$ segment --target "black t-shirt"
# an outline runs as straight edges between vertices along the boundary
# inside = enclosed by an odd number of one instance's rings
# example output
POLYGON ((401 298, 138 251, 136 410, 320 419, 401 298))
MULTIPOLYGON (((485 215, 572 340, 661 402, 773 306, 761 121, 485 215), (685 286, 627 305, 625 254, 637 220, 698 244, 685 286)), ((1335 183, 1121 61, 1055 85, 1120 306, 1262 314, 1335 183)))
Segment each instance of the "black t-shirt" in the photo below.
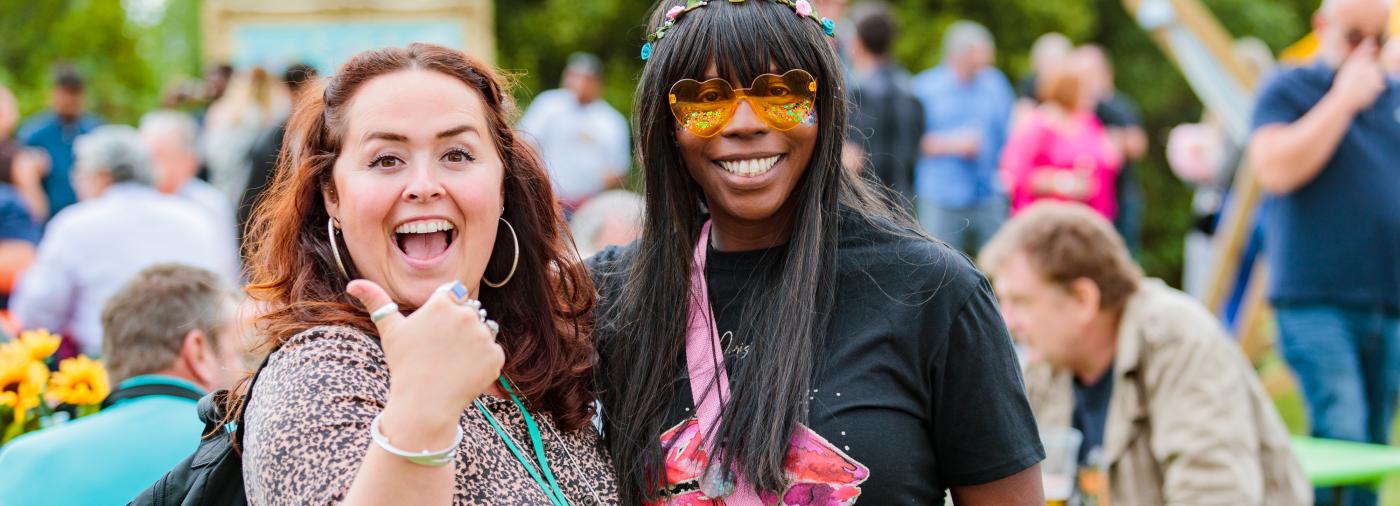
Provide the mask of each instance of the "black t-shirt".
POLYGON ((1132 99, 1120 93, 1115 93, 1108 98, 1099 102, 1096 106, 1095 113, 1102 124, 1108 128, 1117 127, 1142 126, 1141 114, 1137 105, 1132 99))
MULTIPOLYGON (((837 263, 835 308, 824 337, 825 360, 819 365, 810 399, 810 419, 802 423, 818 436, 807 440, 829 465, 857 464, 853 475, 866 476, 863 482, 843 484, 858 487, 861 504, 941 504, 946 487, 987 483, 1019 472, 1042 460, 1043 453, 1010 340, 985 278, 959 253, 943 244, 889 233, 849 217, 843 220, 837 263)), ((727 368, 746 357, 746 346, 763 346, 762 336, 733 335, 756 270, 781 268, 784 246, 767 250, 732 253, 709 251, 707 278, 718 330, 725 348, 727 368)), ((607 249, 590 260, 605 306, 622 276, 597 276, 602 272, 616 272, 635 255, 634 246, 607 249)), ((666 428, 679 428, 690 420, 694 409, 688 382, 681 381, 666 428)), ((599 336, 603 367, 607 367, 605 336, 599 336)), ((687 377, 685 369, 678 369, 678 378, 687 377)))
POLYGON ((1018 98, 1031 100, 1039 104, 1038 93, 1038 80, 1036 75, 1032 73, 1026 76, 1019 81, 1016 88, 1018 98))
MULTIPOLYGON (((1141 127, 1142 121, 1138 106, 1128 97, 1120 93, 1116 93, 1101 101, 1095 106, 1095 114, 1105 128, 1110 129, 1114 128, 1141 127)), ((1121 190, 1125 184, 1131 184, 1136 165, 1135 161, 1125 160, 1118 179, 1119 193, 1120 198, 1124 196, 1121 190)))

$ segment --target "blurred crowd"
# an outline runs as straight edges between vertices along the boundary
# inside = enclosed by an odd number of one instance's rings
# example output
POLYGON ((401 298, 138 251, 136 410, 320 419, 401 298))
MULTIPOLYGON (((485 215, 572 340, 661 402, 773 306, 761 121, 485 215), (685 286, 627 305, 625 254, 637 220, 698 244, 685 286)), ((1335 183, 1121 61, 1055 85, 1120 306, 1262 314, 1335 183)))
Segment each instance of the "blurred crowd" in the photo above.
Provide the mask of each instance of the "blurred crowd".
POLYGON ((1053 32, 1039 37, 1031 51, 1032 72, 1015 85, 994 65, 996 45, 993 36, 984 26, 967 20, 954 23, 944 32, 942 62, 912 77, 889 57, 895 35, 894 19, 886 12, 875 10, 860 14, 851 48, 853 127, 847 147, 849 166, 857 169, 868 164, 871 173, 902 196, 930 234, 970 254, 976 252, 1007 219, 1034 201, 1049 199, 1085 202, 1111 221, 1134 249, 1140 239, 1144 202, 1135 175, 1136 165, 1147 152, 1147 138, 1135 101, 1115 88, 1112 61, 1104 48, 1091 44, 1076 47, 1063 35, 1053 32))

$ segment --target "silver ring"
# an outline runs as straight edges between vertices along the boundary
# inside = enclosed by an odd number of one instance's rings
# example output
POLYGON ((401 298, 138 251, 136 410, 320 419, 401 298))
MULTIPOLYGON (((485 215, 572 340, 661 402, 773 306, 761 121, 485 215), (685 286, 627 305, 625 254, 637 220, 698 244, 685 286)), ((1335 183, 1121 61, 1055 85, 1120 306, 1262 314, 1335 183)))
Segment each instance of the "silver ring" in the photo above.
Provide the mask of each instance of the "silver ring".
POLYGON ((376 324, 381 320, 399 311, 399 308, 397 304, 393 302, 389 302, 371 312, 370 317, 371 321, 376 324))
POLYGON ((498 323, 493 320, 487 319, 483 322, 491 332, 494 339, 498 337, 500 332, 500 328, 498 323))

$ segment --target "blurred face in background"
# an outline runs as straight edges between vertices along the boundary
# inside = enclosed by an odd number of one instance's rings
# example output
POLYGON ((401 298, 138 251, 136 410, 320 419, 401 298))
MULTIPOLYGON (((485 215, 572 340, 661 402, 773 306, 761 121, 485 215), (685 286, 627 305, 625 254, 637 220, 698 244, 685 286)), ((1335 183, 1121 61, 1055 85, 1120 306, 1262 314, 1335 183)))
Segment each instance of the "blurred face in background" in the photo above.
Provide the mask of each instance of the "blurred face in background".
POLYGON ((1099 308, 1091 307, 1064 286, 1045 279, 1025 253, 1020 252, 1009 256, 996 268, 993 285, 1000 304, 1001 311, 1009 330, 1018 341, 1030 348, 1033 353, 1056 367, 1069 367, 1073 364, 1079 341, 1099 308))
POLYGON ((85 161, 80 158, 76 160, 74 169, 70 176, 75 193, 79 201, 85 201, 100 197, 111 184, 112 179, 110 172, 100 168, 87 166, 85 161))
POLYGON ((599 98, 602 91, 602 78, 594 72, 579 70, 567 70, 564 76, 563 87, 573 93, 581 104, 588 104, 599 98))
POLYGON ((951 64, 954 71, 961 80, 970 81, 979 73, 993 63, 995 55, 992 47, 983 43, 972 43, 958 50, 951 55, 951 64))
POLYGON ((635 221, 631 221, 621 218, 613 218, 605 220, 594 237, 592 246, 594 251, 600 251, 609 246, 622 246, 637 240, 640 236, 641 229, 635 221))
POLYGON ((206 73, 204 94, 206 99, 212 101, 221 98, 225 92, 232 78, 233 71, 232 67, 220 65, 209 68, 206 73))
POLYGON ((1061 64, 1075 50, 1069 39, 1061 34, 1052 32, 1043 35, 1036 40, 1031 49, 1031 62, 1032 68, 1036 74, 1042 75, 1050 71, 1054 67, 1061 64))
POLYGON ((10 137, 18 123, 19 117, 18 107, 15 97, 7 88, 0 86, 0 140, 8 139, 10 137))
POLYGON ((55 113, 65 119, 71 120, 81 116, 84 110, 85 104, 84 92, 82 88, 56 87, 51 96, 51 106, 55 113))
POLYGON ((199 159, 194 147, 181 142, 179 136, 165 129, 158 128, 154 129, 143 129, 142 134, 152 158, 153 166, 156 172, 156 188, 165 193, 177 192, 186 183, 196 176, 199 169, 199 159))
POLYGON ((1325 0, 1322 7, 1314 17, 1314 29, 1318 32, 1323 58, 1334 67, 1340 65, 1364 40, 1371 39, 1376 43, 1378 49, 1385 46, 1390 12, 1389 2, 1385 0, 1325 0))
POLYGON ((1071 67, 1077 70, 1085 89, 1085 93, 1094 103, 1108 98, 1114 89, 1113 82, 1113 72, 1106 54, 1097 48, 1091 46, 1087 46, 1076 50, 1070 63, 1071 67))
MULTIPOLYGON (((245 355, 248 348, 245 344, 242 327, 238 318, 230 318, 230 321, 219 330, 210 351, 204 354, 206 359, 203 365, 208 372, 210 391, 225 388, 232 388, 244 375, 251 368, 246 365, 245 355)), ((235 314, 236 309, 231 309, 229 314, 235 314)), ((234 306, 235 302, 229 301, 229 305, 234 306)))
POLYGON ((1089 87, 1085 85, 1086 76, 1074 63, 1072 58, 1070 64, 1057 68, 1041 77, 1037 83, 1037 95, 1044 105, 1056 108, 1067 113, 1073 113, 1091 110, 1095 102, 1089 87))

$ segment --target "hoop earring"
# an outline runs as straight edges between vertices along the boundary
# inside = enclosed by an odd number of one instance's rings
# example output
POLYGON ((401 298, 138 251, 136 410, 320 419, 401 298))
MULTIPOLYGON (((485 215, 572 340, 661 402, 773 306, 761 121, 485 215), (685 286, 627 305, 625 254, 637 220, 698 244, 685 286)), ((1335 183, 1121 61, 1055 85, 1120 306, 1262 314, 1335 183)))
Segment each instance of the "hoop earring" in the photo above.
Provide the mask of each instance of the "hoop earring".
POLYGON ((506 224, 512 235, 512 240, 514 248, 514 256, 510 270, 505 279, 497 283, 489 280, 482 276, 482 281, 488 286, 494 288, 500 288, 507 284, 513 277, 516 272, 518 264, 520 252, 518 241, 518 237, 510 222, 501 217, 499 220, 506 224))
POLYGON ((336 237, 336 233, 337 231, 334 226, 334 217, 328 217, 327 228, 328 226, 328 238, 336 264, 339 270, 344 277, 349 278, 348 273, 342 261, 338 248, 336 237))

